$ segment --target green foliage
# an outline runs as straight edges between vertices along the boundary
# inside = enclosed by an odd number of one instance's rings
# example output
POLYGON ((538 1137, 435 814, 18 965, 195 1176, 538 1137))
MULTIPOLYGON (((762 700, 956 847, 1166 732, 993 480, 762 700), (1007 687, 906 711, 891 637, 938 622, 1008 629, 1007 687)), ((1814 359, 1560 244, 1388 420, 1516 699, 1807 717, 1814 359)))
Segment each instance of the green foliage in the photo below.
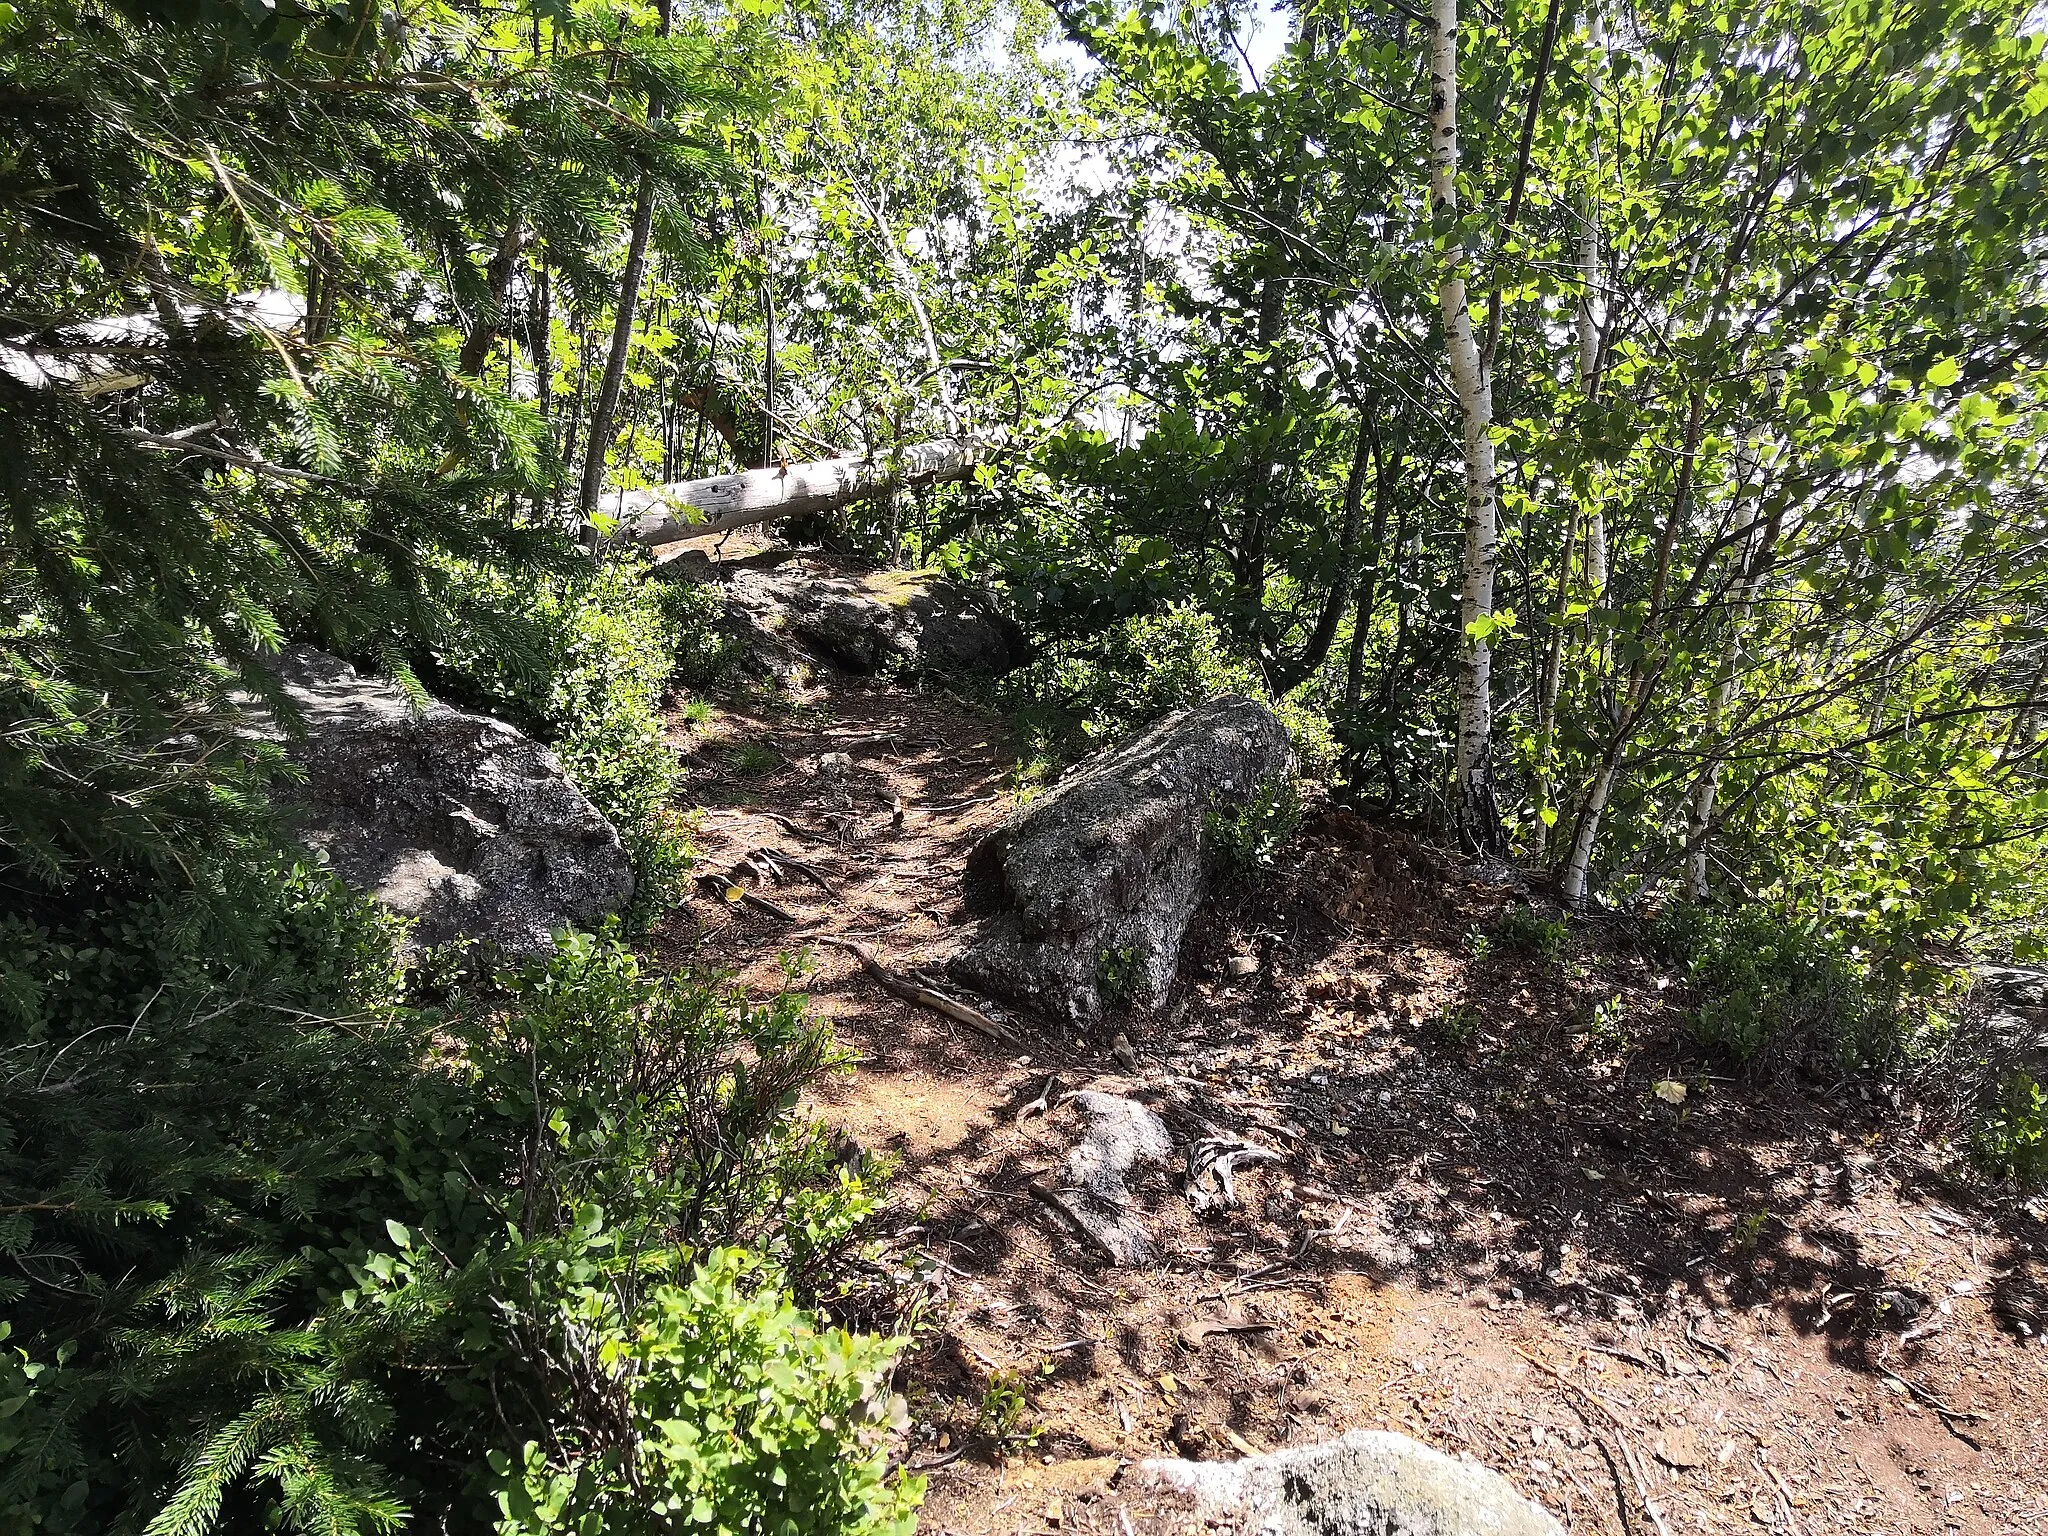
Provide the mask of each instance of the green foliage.
POLYGON ((488 981, 455 977, 422 1006, 396 1007, 391 920, 317 871, 273 863, 203 898, 114 898, 55 927, 7 918, 0 1191, 7 1374, 27 1400, 4 1420, 12 1451, 0 1485, 0 1523, 62 1531, 379 1531, 397 1524, 479 1530, 507 1481, 485 1458, 536 1442, 599 1466, 636 1467, 682 1433, 673 1424, 706 1361, 754 1361, 752 1439, 723 1441, 716 1415, 696 1426, 718 1455, 674 1471, 677 1488, 742 1502, 784 1472, 827 1529, 893 1528, 916 1491, 882 1476, 864 1437, 888 1349, 815 1326, 791 1301, 828 1301, 873 1196, 790 1106, 837 1057, 793 994, 753 1007, 710 979, 651 980, 613 939, 568 936, 551 958, 488 981), (636 1375, 605 1340, 642 1349, 636 1375))
POLYGON ((1264 695, 1255 667, 1234 653, 1213 617, 1183 603, 1124 621, 1095 636, 1048 646, 1039 657, 1004 680, 1003 698, 1026 708, 1026 727, 1036 732, 1059 757, 1073 757, 1118 738, 1171 711, 1224 694, 1264 695))
POLYGON ((1659 915, 1652 930, 1653 941, 1681 966, 1694 1005, 1689 1024, 1698 1043, 1745 1064, 1767 1049, 1822 1054, 1846 1070, 1880 1070, 1900 1065, 1931 1048, 1943 1025, 1936 1014, 1916 1026, 1910 997, 1870 965, 1869 957, 1812 920, 1756 905, 1730 910, 1674 905, 1659 915))
POLYGON ((1568 921, 1562 913, 1551 917, 1528 903, 1518 903, 1505 912, 1495 927, 1494 936, 1500 945, 1507 950, 1534 956, 1553 964, 1560 962, 1568 951, 1571 937, 1568 921))
POLYGON ((2002 1082, 1995 1105, 1972 1140, 1975 1159, 1990 1174, 2026 1185, 2048 1184, 2048 1090, 2028 1072, 2014 1070, 2002 1082))
POLYGON ((977 1409, 975 1432, 986 1437, 1000 1454, 1034 1443, 1042 1432, 1030 1423, 1030 1402, 1028 1394, 1028 1379, 1020 1369, 1013 1367, 992 1371, 977 1409))
POLYGON ((1628 1004, 1623 996, 1616 994, 1593 1005, 1589 1012, 1587 1022, 1587 1037, 1596 1048, 1611 1051, 1627 1050, 1632 1040, 1628 1022, 1628 1004))
POLYGON ((759 742, 743 741, 734 746, 729 755, 729 761, 733 771, 745 776, 758 776, 772 771, 781 765, 781 759, 772 749, 759 742))
POLYGON ((1299 828, 1304 813, 1298 783, 1292 774, 1276 773, 1259 780, 1243 804, 1209 808, 1203 819, 1204 847, 1218 868, 1227 875, 1242 880, 1268 874, 1299 828))
POLYGON ((1294 696, 1274 701, 1254 664, 1242 654, 1212 616, 1185 602, 1124 620, 1086 638, 1056 640, 1034 660, 1005 679, 998 695, 1016 711, 1027 757, 1039 753, 1055 764, 1069 761, 1131 733, 1167 713, 1228 693, 1270 702, 1288 728, 1305 778, 1326 778, 1335 767, 1337 748, 1329 720, 1310 703, 1294 696))
POLYGON ((1095 969, 1097 987, 1105 1006, 1112 1008, 1122 1007, 1130 1000, 1141 978, 1140 958, 1136 949, 1130 945, 1099 950, 1095 969))
POLYGON ((491 1451, 502 1536, 597 1532, 623 1536, 687 1528, 723 1532, 829 1533, 833 1536, 910 1536, 923 1480, 885 1477, 869 1442, 903 1409, 886 1384, 895 1346, 820 1326, 740 1252, 714 1250, 681 1284, 654 1285, 627 1316, 608 1289, 585 1284, 560 1299, 566 1330, 609 1377, 603 1384, 615 1404, 613 1418, 553 1453, 528 1440, 518 1458, 491 1451))
POLYGON ((652 579, 644 560, 620 557, 539 584, 478 570, 465 571, 465 610, 481 616, 473 639, 457 636, 439 652, 441 676, 454 694, 513 719, 551 745, 569 776, 620 831, 638 878, 631 919, 644 926, 682 898, 692 857, 677 800, 684 775, 677 753, 667 740, 664 710, 671 684, 682 671, 713 677, 722 646, 702 587, 652 579))
POLYGON ((275 692, 260 659, 291 635, 394 666, 460 640, 488 649, 451 588, 450 563, 533 577, 569 570, 576 547, 548 504, 561 473, 550 421, 488 364, 501 334, 526 328, 491 268, 510 231, 544 246, 570 288, 600 288, 621 187, 652 167, 670 194, 718 180, 731 125, 752 99, 733 73, 754 51, 716 48, 698 24, 656 42, 638 14, 598 7, 415 8, 400 25, 367 0, 280 9, 54 0, 8 10, 0 61, 6 173, 0 183, 0 269, 9 297, 0 392, 0 684, 0 857, 52 881, 101 865, 179 877, 264 835, 263 754, 237 731, 237 692, 275 692), (653 93, 667 105, 658 123, 623 110, 653 93))
POLYGON ((1475 1006, 1462 1004, 1438 1014, 1432 1023, 1433 1031, 1449 1046, 1461 1050, 1469 1046, 1477 1036, 1483 1020, 1475 1006))

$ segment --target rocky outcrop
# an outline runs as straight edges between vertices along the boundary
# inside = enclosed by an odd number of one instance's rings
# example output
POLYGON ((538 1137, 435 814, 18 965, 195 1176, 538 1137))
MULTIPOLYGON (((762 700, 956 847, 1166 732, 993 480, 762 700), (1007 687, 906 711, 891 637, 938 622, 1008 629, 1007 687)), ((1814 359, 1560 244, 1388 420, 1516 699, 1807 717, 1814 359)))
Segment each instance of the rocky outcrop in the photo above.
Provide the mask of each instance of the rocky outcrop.
POLYGON ((927 572, 884 571, 863 576, 845 575, 806 559, 791 559, 769 567, 737 566, 719 574, 733 619, 758 636, 788 637, 842 670, 858 674, 1001 674, 1022 658, 1022 637, 1016 626, 971 590, 927 572))
POLYGON ((630 863, 616 830, 566 776, 552 753, 504 722, 430 701, 422 711, 390 681, 360 677, 345 661, 311 648, 297 648, 281 657, 278 674, 305 727, 304 737, 290 738, 268 719, 258 729, 282 741, 306 777, 293 791, 303 842, 325 854, 338 875, 414 922, 409 941, 413 948, 462 936, 487 939, 513 954, 545 951, 560 927, 588 925, 625 905, 635 889, 630 863))
POLYGON ((1269 776, 1293 772, 1294 755, 1285 726, 1263 703, 1228 696, 1166 717, 1129 743, 1083 764, 972 850, 966 868, 967 903, 982 925, 951 969, 970 985, 1059 1017, 1088 1023, 1100 1016, 1106 1001, 1156 1006, 1163 1000, 1175 973, 1183 933, 1207 886, 1204 820, 1209 811, 1244 805, 1269 776))
POLYGON ((1984 963, 1973 967, 1973 991, 1983 1010, 1977 1033, 1986 1059, 2037 1069, 2048 1059, 2048 970, 1984 963))
POLYGON ((1139 1470, 1139 1485, 1182 1494, 1204 1520, 1228 1523, 1243 1536, 1563 1536, 1563 1527, 1539 1506, 1521 1497, 1504 1477, 1478 1464, 1456 1460, 1399 1434, 1355 1430, 1334 1441, 1228 1462, 1146 1461, 1139 1470))

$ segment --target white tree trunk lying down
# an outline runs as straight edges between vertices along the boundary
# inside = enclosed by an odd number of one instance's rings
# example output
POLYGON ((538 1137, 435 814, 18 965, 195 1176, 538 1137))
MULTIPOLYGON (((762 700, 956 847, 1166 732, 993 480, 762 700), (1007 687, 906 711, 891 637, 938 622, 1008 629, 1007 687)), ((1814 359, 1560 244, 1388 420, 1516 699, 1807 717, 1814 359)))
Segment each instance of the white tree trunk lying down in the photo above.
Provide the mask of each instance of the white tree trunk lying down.
POLYGON ((903 488, 965 479, 989 453, 993 445, 985 440, 961 437, 907 445, 888 458, 870 459, 849 456, 759 469, 638 490, 609 493, 600 500, 598 510, 618 519, 613 537, 651 546, 786 517, 829 510, 903 488))

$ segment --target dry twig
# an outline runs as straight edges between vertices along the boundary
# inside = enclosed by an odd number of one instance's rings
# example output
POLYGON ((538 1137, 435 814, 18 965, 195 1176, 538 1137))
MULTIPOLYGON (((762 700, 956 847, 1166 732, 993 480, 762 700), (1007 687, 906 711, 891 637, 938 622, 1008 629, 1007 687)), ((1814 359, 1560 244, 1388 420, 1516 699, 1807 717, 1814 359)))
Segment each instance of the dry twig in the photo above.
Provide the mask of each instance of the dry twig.
POLYGON ((918 984, 885 966, 876 956, 872 947, 859 941, 821 934, 816 941, 844 949, 854 955, 866 974, 893 995, 941 1014, 973 1029, 989 1038, 1008 1044, 1016 1044, 1016 1038, 983 1013, 932 988, 918 984))

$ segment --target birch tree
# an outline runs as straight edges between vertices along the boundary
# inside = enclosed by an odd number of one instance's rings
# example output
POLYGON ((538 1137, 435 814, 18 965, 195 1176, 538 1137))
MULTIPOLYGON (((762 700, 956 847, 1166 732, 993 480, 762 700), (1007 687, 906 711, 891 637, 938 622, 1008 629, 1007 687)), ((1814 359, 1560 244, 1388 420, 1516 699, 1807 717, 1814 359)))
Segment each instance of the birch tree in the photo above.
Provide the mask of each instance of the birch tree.
POLYGON ((1503 842, 1492 777, 1492 643, 1498 527, 1491 385, 1475 334, 1467 293, 1468 257, 1458 219, 1458 17, 1456 0, 1432 0, 1430 197, 1438 233, 1438 292, 1451 377, 1461 415, 1465 498, 1463 573, 1460 600, 1461 639, 1454 780, 1455 812, 1461 841, 1474 853, 1497 854, 1503 842))

